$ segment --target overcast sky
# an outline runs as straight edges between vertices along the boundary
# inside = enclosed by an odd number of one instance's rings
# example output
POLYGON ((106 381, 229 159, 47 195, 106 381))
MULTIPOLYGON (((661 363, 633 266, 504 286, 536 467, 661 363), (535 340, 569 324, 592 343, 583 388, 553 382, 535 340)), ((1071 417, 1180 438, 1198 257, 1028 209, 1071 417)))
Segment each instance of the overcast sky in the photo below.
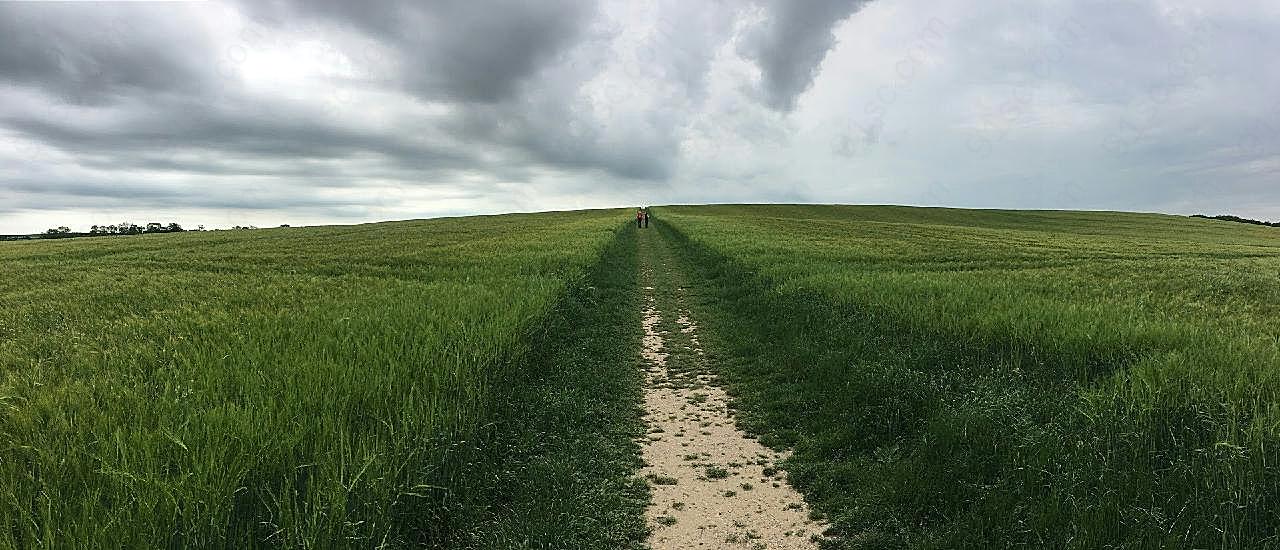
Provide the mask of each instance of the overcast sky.
POLYGON ((478 213, 692 202, 822 202, 1224 213, 1280 220, 1280 1, 748 0, 661 1, 511 0, 354 1, 248 0, 241 2, 0 3, 0 233, 32 232, 56 225, 160 221, 209 226, 341 223, 478 213))

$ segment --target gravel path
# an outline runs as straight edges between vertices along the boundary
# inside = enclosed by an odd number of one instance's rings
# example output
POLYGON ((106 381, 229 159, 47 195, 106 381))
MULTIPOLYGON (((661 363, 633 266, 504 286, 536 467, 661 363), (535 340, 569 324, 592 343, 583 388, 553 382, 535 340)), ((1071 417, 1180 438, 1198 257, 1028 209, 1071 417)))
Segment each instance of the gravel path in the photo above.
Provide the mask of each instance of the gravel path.
MULTIPOLYGON (((643 443, 645 466, 642 472, 653 488, 653 502, 646 515, 653 533, 650 542, 654 549, 726 548, 817 549, 815 538, 826 527, 808 519, 808 509, 799 493, 786 483, 785 473, 775 465, 786 456, 769 449, 737 428, 728 406, 730 400, 707 369, 668 369, 669 360, 684 353, 694 363, 705 363, 696 324, 682 307, 673 312, 661 311, 654 286, 646 286, 645 293, 643 356, 646 367, 645 419, 650 430, 643 443), (674 315, 677 323, 663 331, 663 315, 674 315)), ((667 278, 654 276, 653 269, 670 269, 666 263, 654 267, 652 262, 642 278, 648 283, 661 285, 667 278)), ((643 237, 659 240, 659 235, 650 234, 643 237)))

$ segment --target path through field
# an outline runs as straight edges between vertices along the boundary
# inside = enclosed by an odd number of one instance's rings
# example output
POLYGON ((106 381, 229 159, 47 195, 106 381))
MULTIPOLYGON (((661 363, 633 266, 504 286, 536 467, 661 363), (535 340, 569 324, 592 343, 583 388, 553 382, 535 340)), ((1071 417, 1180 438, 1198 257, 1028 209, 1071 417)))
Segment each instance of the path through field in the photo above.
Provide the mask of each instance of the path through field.
POLYGON ((644 328, 643 355, 647 367, 645 401, 648 434, 642 444, 646 466, 642 472, 653 487, 653 502, 646 515, 653 533, 650 541, 654 549, 722 548, 729 547, 780 549, 817 548, 811 537, 820 534, 824 527, 808 519, 808 511, 800 495, 786 483, 784 472, 775 465, 785 456, 769 449, 737 428, 728 406, 729 400, 709 366, 698 336, 698 327, 685 303, 686 289, 690 282, 672 248, 655 228, 641 230, 639 240, 644 298, 643 324, 644 328))

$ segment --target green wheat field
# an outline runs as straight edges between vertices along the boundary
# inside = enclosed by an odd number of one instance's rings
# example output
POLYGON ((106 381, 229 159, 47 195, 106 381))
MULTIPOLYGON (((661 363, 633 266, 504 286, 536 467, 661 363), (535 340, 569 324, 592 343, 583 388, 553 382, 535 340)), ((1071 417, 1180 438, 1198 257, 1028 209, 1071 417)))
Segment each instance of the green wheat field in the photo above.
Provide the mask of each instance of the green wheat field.
POLYGON ((458 218, 343 226, 0 242, 0 548, 644 548, 648 488, 640 477, 641 329, 641 238, 662 241, 680 259, 713 368, 729 388, 741 425, 770 447, 795 450, 785 464, 791 481, 830 527, 822 541, 827 548, 1280 548, 1280 229, 1177 216, 1103 212, 1010 211, 864 206, 657 206, 650 229, 636 229, 630 209, 458 218))

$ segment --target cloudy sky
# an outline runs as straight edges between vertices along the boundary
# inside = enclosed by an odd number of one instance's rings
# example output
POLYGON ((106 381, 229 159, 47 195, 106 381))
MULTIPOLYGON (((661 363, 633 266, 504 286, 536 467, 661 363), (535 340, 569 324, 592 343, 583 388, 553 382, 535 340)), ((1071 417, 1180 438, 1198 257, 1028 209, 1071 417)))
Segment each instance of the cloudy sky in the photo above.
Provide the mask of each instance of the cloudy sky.
POLYGON ((1225 213, 1280 220, 1280 4, 1272 0, 1058 0, 723 0, 634 2, 605 0, 452 0, 356 2, 344 0, 232 0, 199 2, 0 2, 0 233, 30 232, 61 224, 80 230, 96 223, 167 221, 210 226, 343 223, 477 213, 691 202, 823 202, 1225 213))

